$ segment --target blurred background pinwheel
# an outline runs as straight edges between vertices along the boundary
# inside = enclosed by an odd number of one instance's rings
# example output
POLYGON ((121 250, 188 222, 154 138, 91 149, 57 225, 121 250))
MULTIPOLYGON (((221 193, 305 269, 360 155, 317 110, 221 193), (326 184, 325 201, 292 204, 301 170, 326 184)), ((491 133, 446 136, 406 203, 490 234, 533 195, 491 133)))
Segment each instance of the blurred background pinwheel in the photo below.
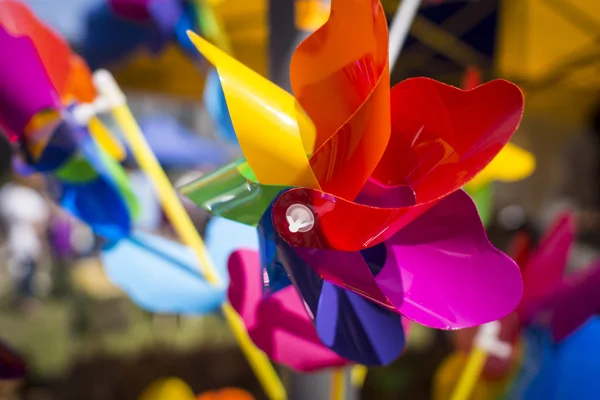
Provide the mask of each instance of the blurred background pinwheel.
POLYGON ((83 61, 72 54, 64 41, 35 18, 24 4, 10 0, 3 0, 0 15, 0 32, 3 48, 10 52, 12 57, 3 57, 0 97, 0 124, 3 130, 19 143, 25 160, 38 171, 47 173, 52 182, 57 197, 63 208, 92 226, 99 235, 114 238, 126 236, 138 211, 137 202, 130 188, 127 177, 114 156, 122 156, 122 150, 98 119, 91 118, 88 127, 77 121, 74 114, 78 101, 90 101, 95 94, 89 72, 83 61))
POLYGON ((245 158, 181 189, 186 196, 214 214, 259 227, 263 265, 268 271, 271 292, 293 283, 306 301, 321 341, 345 358, 365 364, 388 364, 400 354, 405 343, 400 314, 425 325, 443 329, 465 328, 501 318, 515 308, 521 296, 521 278, 516 264, 489 244, 473 203, 459 188, 467 183, 499 153, 518 126, 524 103, 519 88, 505 81, 493 81, 467 93, 428 79, 410 79, 389 90, 386 19, 378 2, 355 0, 344 3, 332 1, 332 14, 325 27, 308 37, 297 49, 291 61, 291 81, 295 99, 194 35, 191 40, 217 69, 238 140, 245 158), (485 310, 476 305, 485 299, 485 310))
MULTIPOLYGON (((482 374, 473 393, 474 398, 498 398, 504 395, 511 382, 521 386, 520 381, 533 379, 531 375, 544 353, 538 351, 540 347, 548 347, 549 343, 553 343, 551 352, 561 352, 562 345, 571 335, 578 336, 575 332, 583 328, 596 314, 600 301, 595 291, 600 280, 600 269, 597 262, 585 269, 563 276, 575 237, 574 216, 570 213, 565 213, 558 216, 533 252, 518 236, 514 240, 509 253, 521 265, 524 287, 523 297, 515 312, 500 320, 499 340, 510 344, 513 350, 508 358, 490 354, 487 359, 482 374)), ((440 366, 436 375, 435 399, 446 399, 452 391, 457 380, 467 361, 466 353, 471 350, 474 338, 479 328, 470 328, 454 332, 455 344, 458 350, 447 357, 440 366)))

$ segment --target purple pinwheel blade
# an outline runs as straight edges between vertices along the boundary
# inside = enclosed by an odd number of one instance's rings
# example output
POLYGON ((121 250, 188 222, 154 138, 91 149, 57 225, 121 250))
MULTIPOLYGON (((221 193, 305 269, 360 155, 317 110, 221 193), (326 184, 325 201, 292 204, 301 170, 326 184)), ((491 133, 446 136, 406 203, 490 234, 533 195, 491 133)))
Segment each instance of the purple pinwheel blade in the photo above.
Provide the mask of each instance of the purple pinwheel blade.
POLYGON ((16 135, 22 138, 23 131, 33 115, 42 110, 52 108, 56 109, 60 107, 59 99, 51 83, 47 73, 31 39, 24 37, 15 37, 9 34, 4 28, 0 26, 0 47, 3 55, 0 59, 0 126, 7 130, 9 135, 16 135))
POLYGON ((396 359, 404 349, 405 339, 401 316, 379 304, 370 301, 354 293, 325 281, 307 265, 301 257, 278 235, 276 239, 279 257, 289 273, 294 284, 311 311, 319 337, 325 345, 343 357, 364 365, 386 365, 396 359))

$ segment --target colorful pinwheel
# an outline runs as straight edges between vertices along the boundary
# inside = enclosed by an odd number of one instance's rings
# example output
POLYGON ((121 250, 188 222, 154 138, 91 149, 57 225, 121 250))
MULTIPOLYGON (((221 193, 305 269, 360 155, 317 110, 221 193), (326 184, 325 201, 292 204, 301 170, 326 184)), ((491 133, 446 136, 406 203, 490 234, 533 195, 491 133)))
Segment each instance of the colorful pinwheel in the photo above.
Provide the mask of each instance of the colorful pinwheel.
POLYGON ((192 41, 218 71, 233 125, 245 158, 183 188, 182 192, 209 212, 260 228, 262 266, 269 272, 268 293, 293 283, 306 303, 322 343, 345 358, 364 364, 385 364, 398 357, 405 344, 400 314, 427 326, 443 329, 463 328, 499 319, 512 311, 520 300, 522 289, 521 275, 514 261, 490 245, 472 200, 459 188, 475 177, 501 150, 517 128, 523 112, 523 97, 517 86, 500 79, 466 92, 426 78, 409 79, 389 89, 387 25, 379 0, 334 0, 330 20, 302 43, 294 53, 291 66, 291 80, 296 99, 192 33, 192 41))
MULTIPOLYGON (((548 336, 556 343, 560 343, 583 325, 596 313, 600 304, 600 297, 597 292, 597 288, 600 283, 600 264, 596 263, 589 268, 563 277, 569 253, 575 238, 574 216, 567 213, 559 216, 533 253, 529 252, 527 242, 522 242, 518 236, 510 252, 522 267, 524 287, 523 297, 515 312, 500 320, 501 328, 499 339, 510 344, 514 349, 509 357, 501 358, 490 354, 483 369, 481 378, 474 392, 478 398, 494 398, 505 391, 508 384, 516 375, 522 363, 530 363, 522 353, 521 338, 538 337, 538 343, 544 343, 546 334, 529 334, 528 330, 548 332, 548 336)), ((478 328, 458 330, 454 335, 459 352, 452 354, 441 365, 437 375, 436 399, 448 398, 448 392, 454 387, 457 375, 465 364, 466 358, 461 354, 471 349, 478 328)), ((539 345, 528 340, 524 343, 526 348, 539 345)))
POLYGON ((4 50, 12 56, 0 59, 0 127, 14 140, 20 144, 26 161, 39 172, 44 172, 53 181, 61 206, 90 225, 99 234, 106 237, 117 238, 125 236, 129 233, 132 219, 138 212, 137 202, 132 192, 125 174, 118 163, 108 151, 118 152, 118 146, 106 131, 98 119, 92 118, 89 127, 80 124, 73 114, 77 106, 76 101, 89 101, 95 97, 95 93, 89 72, 83 62, 73 54, 62 39, 36 19, 26 6, 13 0, 2 0, 0 10, 0 41, 4 50), (99 146, 97 140, 104 145, 99 146))
POLYGON ((175 42, 191 56, 197 57, 197 53, 186 35, 187 30, 199 30, 222 48, 227 49, 229 45, 227 37, 224 33, 219 20, 211 6, 212 2, 201 0, 108 0, 91 11, 88 19, 87 34, 84 41, 82 51, 85 58, 95 69, 132 55, 142 48, 146 48, 158 54, 164 50, 169 43, 175 42))

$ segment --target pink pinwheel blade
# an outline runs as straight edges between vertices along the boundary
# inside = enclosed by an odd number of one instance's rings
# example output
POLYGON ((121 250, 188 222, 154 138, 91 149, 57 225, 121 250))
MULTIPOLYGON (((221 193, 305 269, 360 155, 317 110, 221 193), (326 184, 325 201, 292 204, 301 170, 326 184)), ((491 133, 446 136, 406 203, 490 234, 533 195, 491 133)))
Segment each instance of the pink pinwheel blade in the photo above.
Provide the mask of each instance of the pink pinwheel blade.
POLYGON ((337 355, 322 344, 308 315, 304 304, 293 285, 285 288, 262 300, 262 283, 259 254, 255 251, 245 250, 240 250, 233 253, 229 260, 229 269, 231 282, 229 290, 229 295, 232 304, 240 314, 246 324, 252 340, 273 360, 299 371, 308 372, 330 367, 346 365, 349 361, 337 355))
POLYGON ((575 221, 572 213, 566 213, 558 216, 543 238, 534 254, 530 257, 529 261, 523 269, 524 292, 522 301, 519 309, 526 313, 531 302, 535 302, 538 299, 545 296, 562 281, 563 272, 566 266, 569 253, 575 238, 575 221))
POLYGON ((60 105, 58 97, 50 81, 46 71, 31 39, 24 37, 15 37, 9 34, 5 29, 0 26, 0 48, 3 54, 0 58, 0 125, 11 133, 21 136, 25 127, 36 112, 48 108, 59 109, 60 105))
POLYGON ((387 259, 376 280, 383 292, 404 316, 423 325, 440 329, 457 329, 478 325, 502 318, 515 309, 521 298, 523 287, 519 268, 512 260, 489 243, 473 202, 464 191, 458 191, 445 198, 437 205, 406 227, 385 243, 387 250, 387 259))

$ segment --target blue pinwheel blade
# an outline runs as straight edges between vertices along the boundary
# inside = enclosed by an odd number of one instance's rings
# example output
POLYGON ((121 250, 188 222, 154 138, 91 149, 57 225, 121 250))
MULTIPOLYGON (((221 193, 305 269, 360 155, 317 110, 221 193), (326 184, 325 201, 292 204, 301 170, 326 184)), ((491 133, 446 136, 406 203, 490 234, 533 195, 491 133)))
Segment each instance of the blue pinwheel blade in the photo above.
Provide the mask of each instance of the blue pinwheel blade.
POLYGON ((243 249, 257 251, 259 247, 258 233, 256 228, 220 217, 212 217, 208 223, 206 228, 205 235, 206 247, 213 261, 218 268, 225 271, 227 270, 228 262, 229 258, 235 251, 243 249))
POLYGON ((74 183, 62 181, 60 183, 62 194, 60 200, 61 206, 78 218, 88 224, 95 233, 112 241, 117 240, 128 235, 131 231, 132 225, 132 215, 121 190, 130 190, 130 188, 124 188, 120 189, 118 183, 101 152, 102 151, 82 127, 77 127, 80 131, 77 136, 78 149, 97 175, 91 181, 74 183))
POLYGON ((100 179, 95 179, 91 182, 74 184, 59 182, 61 194, 59 200, 61 207, 88 225, 94 233, 112 241, 125 237, 129 234, 131 226, 131 222, 128 209, 123 200, 118 193, 106 180, 100 179))
POLYGON ((535 343, 529 343, 530 347, 537 348, 539 357, 535 358, 531 357, 526 358, 521 373, 521 385, 518 385, 515 394, 524 393, 522 397, 527 400, 540 399, 556 400, 563 399, 595 399, 600 391, 600 381, 597 376, 600 368, 600 344, 597 339, 600 335, 600 318, 595 317, 559 344, 554 344, 548 331, 540 339, 540 334, 535 337, 530 335, 528 339, 539 341, 535 343), (534 375, 527 375, 528 371, 535 371, 534 375))
POLYGON ((141 232, 136 232, 129 237, 107 246, 101 251, 101 258, 106 272, 111 281, 127 293, 136 304, 150 312, 197 315, 214 312, 225 301, 228 278, 226 271, 219 271, 224 283, 217 287, 210 284, 201 275, 196 255, 192 250, 180 244, 155 235, 141 232))

